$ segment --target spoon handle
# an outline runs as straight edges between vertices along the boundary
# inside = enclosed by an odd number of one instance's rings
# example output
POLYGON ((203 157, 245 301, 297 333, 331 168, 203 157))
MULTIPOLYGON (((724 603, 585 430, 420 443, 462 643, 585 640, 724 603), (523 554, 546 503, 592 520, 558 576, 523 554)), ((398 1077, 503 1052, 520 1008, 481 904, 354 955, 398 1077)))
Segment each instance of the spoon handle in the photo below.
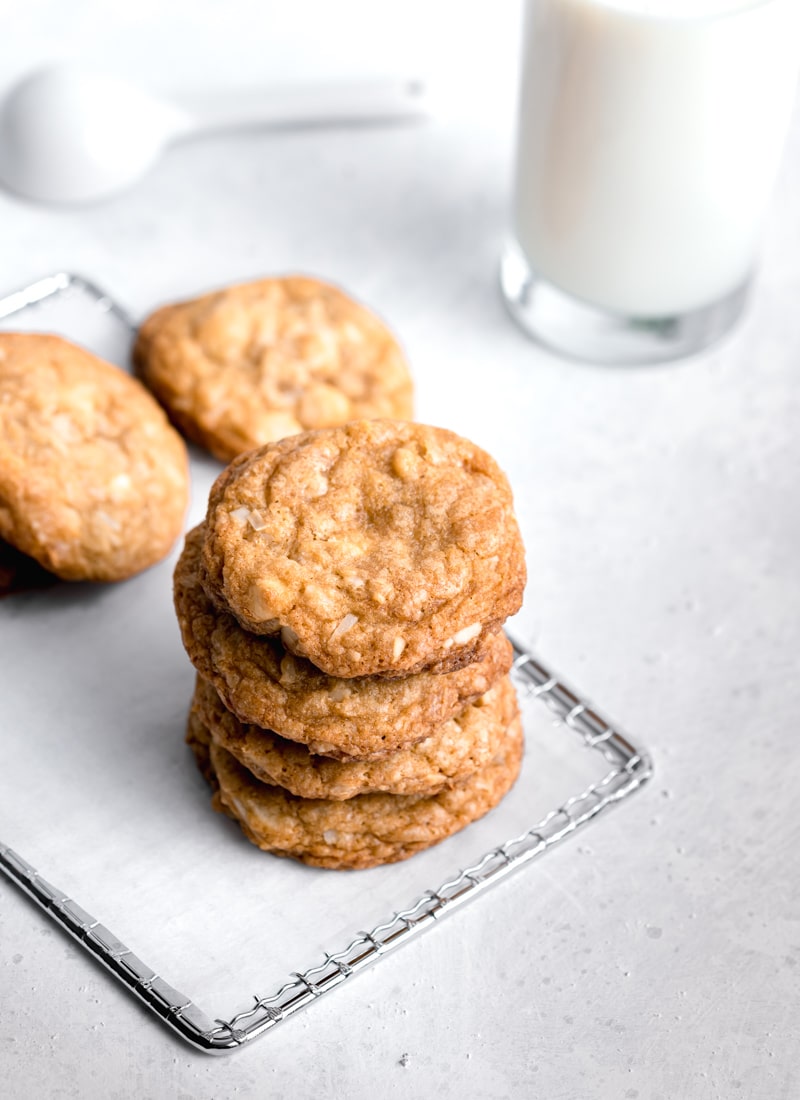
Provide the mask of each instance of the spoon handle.
POLYGON ((251 91, 188 94, 171 97, 174 105, 185 112, 186 122, 182 132, 187 135, 199 132, 262 127, 276 128, 408 120, 424 117, 428 112, 425 86, 421 81, 410 79, 374 79, 369 80, 275 86, 251 91))

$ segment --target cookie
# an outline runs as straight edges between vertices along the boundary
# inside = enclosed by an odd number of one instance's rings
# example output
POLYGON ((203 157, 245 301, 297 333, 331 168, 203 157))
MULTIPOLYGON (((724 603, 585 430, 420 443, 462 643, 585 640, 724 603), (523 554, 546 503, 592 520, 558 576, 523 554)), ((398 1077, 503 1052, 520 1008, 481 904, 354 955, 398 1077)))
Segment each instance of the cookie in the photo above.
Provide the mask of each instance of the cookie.
POLYGON ((174 423, 190 438, 226 462, 246 450, 300 431, 340 424, 355 418, 412 417, 412 384, 404 358, 392 334, 376 316, 335 287, 311 278, 297 276, 259 280, 159 309, 142 324, 134 349, 134 365, 138 374, 166 408, 174 423))
POLYGON ((403 860, 454 834, 492 809, 511 788, 519 773, 523 749, 522 725, 518 717, 511 722, 505 740, 495 757, 458 786, 430 795, 362 794, 345 801, 299 798, 278 787, 261 783, 228 752, 214 743, 196 713, 191 715, 187 738, 200 766, 215 788, 213 807, 237 820, 248 839, 260 848, 316 866, 334 869, 359 869, 403 860))
POLYGON ((0 333, 0 537, 53 573, 66 580, 116 581, 130 576, 164 558, 180 532, 188 499, 188 463, 185 445, 151 395, 127 373, 54 335, 0 333))
POLYGON ((174 577, 175 604, 184 646, 197 671, 216 688, 226 707, 243 722, 276 731, 280 736, 305 743, 312 753, 364 759, 383 756, 414 743, 483 694, 510 669, 514 652, 503 634, 491 635, 482 660, 441 676, 424 672, 400 679, 372 677, 344 680, 326 675, 308 661, 287 651, 279 637, 248 634, 230 613, 215 608, 202 588, 199 573, 204 531, 202 525, 188 534, 174 577))
POLYGON ((198 676, 191 708, 209 731, 214 742, 229 752, 260 781, 281 787, 302 798, 315 799, 346 800, 357 795, 382 791, 395 794, 435 793, 458 784, 485 764, 495 755, 511 722, 518 713, 515 691, 509 678, 505 677, 473 704, 466 706, 460 714, 437 727, 433 733, 413 746, 377 760, 344 762, 311 753, 303 746, 282 738, 273 732, 239 722, 226 708, 214 688, 198 676))
POLYGON ((296 435, 237 458, 218 478, 210 493, 202 567, 204 588, 219 606, 232 612, 246 630, 261 634, 280 632, 285 645, 330 675, 341 677, 409 675, 425 669, 442 672, 464 666, 477 657, 508 616, 520 609, 525 579, 524 553, 507 479, 492 458, 474 444, 446 430, 398 421, 356 421, 344 426, 296 435))

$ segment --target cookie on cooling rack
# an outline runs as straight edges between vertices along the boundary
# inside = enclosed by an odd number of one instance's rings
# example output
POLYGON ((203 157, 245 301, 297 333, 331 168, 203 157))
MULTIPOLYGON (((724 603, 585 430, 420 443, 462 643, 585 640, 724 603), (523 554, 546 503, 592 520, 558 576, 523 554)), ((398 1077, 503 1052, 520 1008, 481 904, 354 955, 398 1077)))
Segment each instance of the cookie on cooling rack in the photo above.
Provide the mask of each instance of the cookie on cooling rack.
POLYGON ((408 748, 373 761, 341 761, 310 753, 305 746, 283 739, 273 732, 239 722, 226 708, 214 688, 198 676, 191 708, 207 729, 213 741, 230 753, 259 780, 282 788, 302 798, 344 800, 366 793, 383 792, 395 794, 433 794, 459 784, 494 757, 504 739, 509 726, 519 713, 514 686, 506 676, 473 704, 466 706, 461 713, 437 727, 432 734, 408 748))
POLYGON ((376 316, 335 287, 307 276, 262 279, 159 309, 142 324, 133 352, 136 371, 165 407, 174 423, 190 438, 226 462, 242 452, 287 435, 365 417, 410 417, 412 413, 412 382, 403 356, 394 337, 376 316))
POLYGON ((132 376, 57 336, 0 332, 0 537, 59 577, 70 580, 116 581, 130 576, 163 559, 180 533, 188 499, 188 464, 185 446, 152 396, 132 376))
POLYGON ((523 748, 521 719, 513 718, 502 745, 494 757, 459 785, 434 795, 361 794, 344 801, 299 798, 276 786, 263 784, 213 740, 197 714, 191 714, 187 738, 199 765, 214 789, 213 806, 237 820, 248 839, 262 849, 316 866, 334 869, 360 869, 403 860, 448 837, 484 815, 504 797, 518 776, 523 748))
POLYGON ((401 421, 362 421, 294 436, 239 457, 218 478, 210 493, 202 563, 204 588, 221 609, 230 610, 246 630, 266 634, 280 632, 285 646, 334 677, 408 675, 425 669, 442 672, 464 666, 481 655, 488 638, 520 607, 525 580, 524 552, 507 479, 492 458, 477 446, 447 430, 401 421))
POLYGON ((513 656, 511 645, 501 632, 490 637, 481 660, 441 676, 424 672, 398 679, 371 677, 345 680, 328 676, 305 659, 288 652, 279 636, 254 635, 244 630, 234 616, 214 606, 200 583, 200 561, 205 531, 202 525, 189 533, 174 573, 175 606, 185 648, 196 670, 215 687, 227 707, 243 722, 276 731, 280 736, 304 743, 311 752, 339 758, 375 759, 415 743, 484 693, 510 669, 513 656))

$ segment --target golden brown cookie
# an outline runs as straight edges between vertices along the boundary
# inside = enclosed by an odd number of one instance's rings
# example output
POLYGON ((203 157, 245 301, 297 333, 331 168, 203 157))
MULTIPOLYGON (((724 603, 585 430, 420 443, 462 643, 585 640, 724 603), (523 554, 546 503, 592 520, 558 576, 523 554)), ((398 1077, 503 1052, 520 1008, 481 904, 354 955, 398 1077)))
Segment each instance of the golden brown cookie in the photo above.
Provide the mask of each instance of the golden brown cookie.
POLYGON ((519 610, 525 581, 524 553, 507 479, 492 458, 474 444, 446 430, 398 421, 356 421, 344 426, 296 435, 237 458, 218 478, 210 493, 203 558, 203 585, 217 605, 230 610, 247 631, 266 634, 281 632, 285 646, 333 676, 396 675, 456 669, 474 660, 508 616, 519 610))
POLYGON ((404 358, 392 334, 376 316, 336 288, 313 278, 297 276, 259 280, 158 309, 141 327, 134 350, 135 370, 167 409, 172 419, 186 435, 225 462, 248 449, 305 430, 339 424, 355 418, 389 417, 408 418, 412 416, 412 384, 404 358))
POLYGON ((123 371, 54 335, 0 333, 0 536, 48 570, 67 580, 115 581, 131 576, 164 558, 180 532, 188 498, 188 463, 185 446, 151 395, 137 381, 123 371))
POLYGON ((284 739, 273 732, 239 722, 226 708, 213 687, 198 676, 191 708, 207 728, 214 742, 229 752, 260 781, 281 787, 299 797, 344 800, 362 794, 382 791, 395 794, 435 793, 458 784, 485 764, 495 755, 518 708, 514 688, 507 675, 474 703, 469 705, 458 715, 436 728, 432 734, 409 748, 373 761, 341 761, 310 753, 306 747, 284 739))
POLYGON ((284 648, 279 636, 262 636, 246 633, 233 616, 214 607, 201 586, 199 572, 204 533, 202 525, 190 532, 174 573, 175 605, 184 645, 197 671, 217 689, 227 707, 243 722, 275 731, 282 736, 306 744, 311 752, 334 757, 368 759, 382 756, 414 743, 483 694, 510 669, 514 653, 502 632, 489 637, 486 652, 479 661, 444 675, 424 672, 399 679, 372 677, 344 680, 328 676, 302 657, 296 657, 284 648))
POLYGON ((229 753, 214 743, 196 714, 191 715, 187 737, 201 769, 216 789, 212 802, 215 808, 237 820, 246 836, 260 848, 319 867, 335 869, 359 869, 402 860, 454 834, 492 809, 510 789, 519 773, 523 749, 522 721, 517 717, 512 721, 503 744, 493 759, 458 786, 433 795, 362 794, 345 801, 299 798, 278 787, 261 783, 229 753))

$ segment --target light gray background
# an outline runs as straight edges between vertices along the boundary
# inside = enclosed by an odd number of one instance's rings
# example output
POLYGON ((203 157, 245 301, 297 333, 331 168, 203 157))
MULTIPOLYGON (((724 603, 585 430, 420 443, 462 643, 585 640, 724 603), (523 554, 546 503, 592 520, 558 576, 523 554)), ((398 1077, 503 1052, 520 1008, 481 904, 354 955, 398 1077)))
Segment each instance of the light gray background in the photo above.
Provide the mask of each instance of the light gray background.
POLYGON ((528 624, 543 655, 652 747, 659 772, 648 790, 580 838, 248 1050, 212 1061, 173 1040, 11 888, 0 883, 0 1072, 9 1097, 161 1098, 249 1096, 647 1098, 792 1098, 800 1092, 797 764, 798 516, 800 329, 800 118, 796 122, 766 232, 760 276, 747 318, 725 344, 685 364, 636 371, 594 368, 563 362, 528 344, 506 319, 495 288, 496 260, 507 222, 519 5, 481 2, 324 3, 180 2, 121 4, 37 0, 7 13, 0 48, 2 83, 59 55, 81 58, 161 89, 258 85, 276 79, 421 71, 439 79, 440 115, 428 126, 386 130, 223 137, 174 150, 134 191, 104 205, 75 210, 35 207, 0 194, 1 291, 63 266, 94 276, 138 314, 172 297, 262 273, 302 269, 339 281, 385 314, 407 347, 418 388, 418 415, 468 434, 494 453, 512 477, 529 554, 528 624))

